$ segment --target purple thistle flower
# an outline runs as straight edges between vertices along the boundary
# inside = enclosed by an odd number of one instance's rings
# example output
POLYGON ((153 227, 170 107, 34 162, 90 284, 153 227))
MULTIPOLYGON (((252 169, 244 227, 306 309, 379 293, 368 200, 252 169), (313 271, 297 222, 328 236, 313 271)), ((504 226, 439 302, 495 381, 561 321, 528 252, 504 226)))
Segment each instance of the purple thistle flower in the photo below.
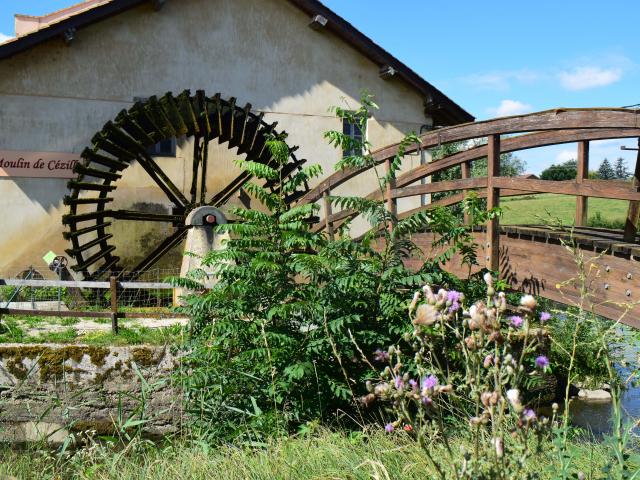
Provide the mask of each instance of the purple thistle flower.
POLYGON ((435 388, 438 384, 438 380, 436 376, 434 375, 430 375, 422 380, 422 388, 425 389, 431 389, 435 388))
POLYGON ((462 294, 461 293, 454 290, 452 290, 447 292, 447 301, 455 302, 459 302, 462 298, 462 294))
POLYGON ((379 349, 377 349, 374 353, 374 360, 377 362, 384 362, 389 361, 390 357, 389 353, 386 351, 379 349))
POLYGON ((528 422, 535 421, 537 418, 536 414, 532 409, 528 408, 523 411, 523 419, 528 422))
POLYGON ((404 382, 402 378, 398 376, 398 377, 395 378, 395 388, 399 390, 403 388, 404 388, 404 382))
POLYGON ((524 321, 522 317, 518 316, 513 316, 511 317, 510 318, 510 322, 512 326, 516 328, 520 328, 522 326, 523 322, 524 321))
POLYGON ((394 425, 390 423, 385 426, 385 431, 388 433, 390 433, 394 431, 395 429, 394 425))
POLYGON ((544 369, 550 365, 549 359, 546 356, 542 355, 536 358, 535 363, 536 366, 541 369, 544 369))
POLYGON ((418 385, 418 382, 416 380, 412 379, 411 378, 408 382, 412 389, 412 390, 416 390, 418 385))
POLYGON ((550 320, 551 318, 551 314, 548 312, 541 312, 540 315, 540 321, 544 323, 545 322, 550 320))
POLYGON ((462 307, 460 303, 463 297, 462 293, 452 290, 447 293, 447 302, 449 302, 452 304, 449 308, 449 313, 453 313, 457 311, 462 307))

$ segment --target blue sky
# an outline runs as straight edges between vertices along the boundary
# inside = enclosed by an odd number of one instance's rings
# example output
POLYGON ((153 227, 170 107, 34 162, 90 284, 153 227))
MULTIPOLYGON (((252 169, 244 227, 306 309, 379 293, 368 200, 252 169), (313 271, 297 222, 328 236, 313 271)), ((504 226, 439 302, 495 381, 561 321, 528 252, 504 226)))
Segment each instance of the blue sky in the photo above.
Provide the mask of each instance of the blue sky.
MULTIPOLYGON (((535 2, 452 0, 443 3, 430 0, 324 0, 325 4, 347 19, 384 48, 399 58, 479 119, 563 107, 625 106, 640 103, 640 37, 637 32, 640 15, 640 2, 633 0, 539 0, 535 2)), ((39 15, 73 4, 74 0, 1 0, 0 5, 0 34, 13 35, 13 12, 39 15)), ((535 173, 555 162, 572 158, 575 150, 573 144, 519 153, 528 163, 528 170, 535 173)), ((596 166, 606 156, 611 160, 623 155, 631 165, 636 154, 620 152, 620 145, 635 146, 634 140, 597 142, 592 147, 592 165, 596 166)))

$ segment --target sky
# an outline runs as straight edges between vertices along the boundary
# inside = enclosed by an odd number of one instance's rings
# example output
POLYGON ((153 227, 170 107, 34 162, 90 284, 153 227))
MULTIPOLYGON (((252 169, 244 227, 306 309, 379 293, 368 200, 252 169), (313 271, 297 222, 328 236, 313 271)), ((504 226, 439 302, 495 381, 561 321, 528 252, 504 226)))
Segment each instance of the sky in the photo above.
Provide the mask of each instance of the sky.
MULTIPOLYGON (((450 0, 446 2, 430 0, 324 0, 325 4, 414 70, 478 119, 531 112, 560 107, 617 107, 640 104, 640 36, 637 31, 640 23, 640 1, 633 0, 538 0, 534 2, 506 0, 450 0)), ((72 0, 0 0, 0 37, 13 35, 13 13, 40 15, 77 3, 72 0)), ((552 164, 575 158, 575 145, 564 145, 517 153, 527 163, 529 172, 538 173, 552 164)), ((605 156, 610 160, 623 156, 631 167, 636 153, 619 151, 621 145, 636 147, 634 140, 613 141, 593 142, 591 150, 591 166, 595 169, 605 156)))

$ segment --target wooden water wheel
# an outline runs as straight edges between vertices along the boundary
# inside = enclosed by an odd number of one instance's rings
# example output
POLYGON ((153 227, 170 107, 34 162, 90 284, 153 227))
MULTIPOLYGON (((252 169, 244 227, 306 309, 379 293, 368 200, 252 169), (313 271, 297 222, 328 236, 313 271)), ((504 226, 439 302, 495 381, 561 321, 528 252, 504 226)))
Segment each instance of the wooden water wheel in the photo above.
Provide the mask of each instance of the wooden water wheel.
MULTIPOLYGON (((172 225, 172 232, 148 253, 137 265, 130 269, 134 278, 151 268, 171 250, 183 241, 187 233, 185 220, 190 211, 197 207, 207 205, 217 207, 224 205, 251 177, 244 172, 217 192, 207 192, 207 179, 213 170, 209 166, 209 142, 217 139, 220 144, 226 144, 248 160, 273 165, 273 160, 267 142, 271 135, 278 135, 276 129, 277 123, 267 124, 263 119, 264 113, 254 113, 250 104, 238 107, 235 98, 222 99, 220 93, 208 98, 202 90, 192 96, 188 90, 177 96, 167 93, 162 98, 152 97, 143 102, 137 102, 131 109, 121 111, 113 121, 109 121, 92 139, 93 146, 84 150, 81 162, 73 169, 78 176, 68 184, 71 193, 63 199, 70 211, 62 219, 67 228, 63 236, 72 243, 66 252, 76 261, 73 270, 83 275, 85 279, 98 279, 116 272, 122 272, 121 259, 117 254, 112 227, 115 222, 164 222, 172 225), (139 164, 172 204, 172 211, 166 214, 132 210, 109 209, 117 192, 118 183, 129 166, 135 162, 139 164), (189 191, 182 191, 166 172, 162 170, 148 150, 158 142, 181 137, 193 137, 192 179, 189 191)), ((307 160, 297 160, 294 154, 295 148, 289 148, 289 161, 281 167, 283 179, 296 173, 307 160)), ((291 204, 308 192, 309 187, 305 184, 301 189, 289 195, 285 200, 291 204)), ((279 182, 270 182, 264 185, 272 191, 279 190, 279 182)))

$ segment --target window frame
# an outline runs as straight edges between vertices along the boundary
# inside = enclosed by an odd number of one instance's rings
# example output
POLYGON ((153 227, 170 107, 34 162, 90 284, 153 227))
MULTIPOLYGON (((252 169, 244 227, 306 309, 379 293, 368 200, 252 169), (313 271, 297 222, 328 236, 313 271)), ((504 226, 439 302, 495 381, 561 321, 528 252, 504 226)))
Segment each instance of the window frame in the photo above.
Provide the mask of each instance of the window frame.
MULTIPOLYGON (((362 143, 366 142, 367 138, 368 126, 369 119, 366 120, 364 133, 356 123, 349 122, 347 117, 342 117, 342 130, 343 134, 348 136, 353 139, 357 139, 359 138, 362 143)), ((342 157, 345 158, 351 156, 353 156, 357 153, 354 151, 344 151, 343 149, 342 157)), ((364 152, 360 152, 361 154, 364 152)))

